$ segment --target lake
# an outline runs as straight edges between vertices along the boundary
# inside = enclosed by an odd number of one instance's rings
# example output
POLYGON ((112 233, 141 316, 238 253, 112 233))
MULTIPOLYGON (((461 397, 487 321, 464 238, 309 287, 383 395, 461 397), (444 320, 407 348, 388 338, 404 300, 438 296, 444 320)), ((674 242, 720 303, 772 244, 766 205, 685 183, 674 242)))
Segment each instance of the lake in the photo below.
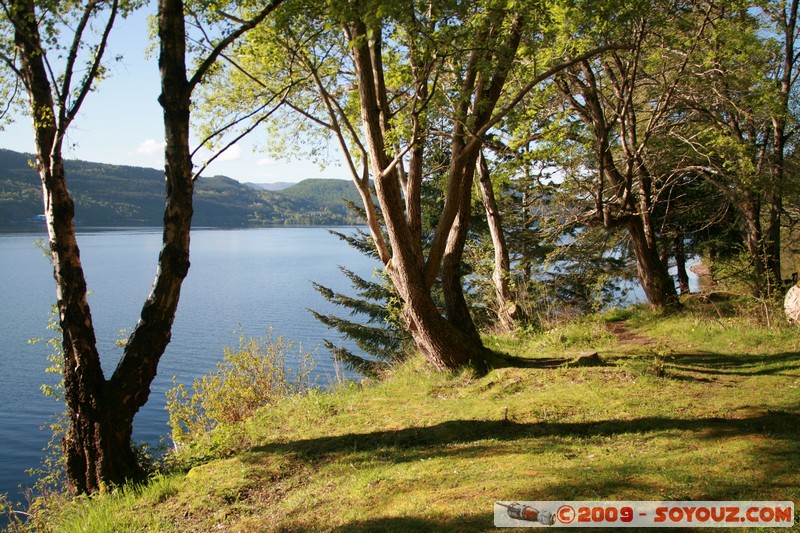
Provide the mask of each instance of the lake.
MULTIPOLYGON (((379 264, 362 255, 323 228, 278 228, 228 230, 194 229, 191 247, 191 268, 183 286, 171 342, 160 363, 158 375, 151 388, 150 400, 135 417, 134 440, 158 444, 162 436, 169 437, 164 391, 172 387, 172 376, 187 385, 196 377, 214 369, 226 346, 237 346, 240 330, 250 336, 279 335, 317 354, 316 375, 322 386, 336 375, 330 353, 320 347, 323 339, 338 340, 339 336, 314 319, 307 308, 326 313, 347 313, 326 302, 311 286, 312 281, 352 294, 348 280, 337 268, 339 264, 369 279, 379 264)), ((0 490, 16 500, 20 499, 18 487, 33 483, 24 470, 38 466, 51 433, 39 429, 50 421, 59 406, 39 390, 42 384, 57 381, 57 377, 46 374, 48 348, 43 343, 29 344, 29 338, 49 338, 54 334, 46 329, 56 294, 51 264, 34 242, 45 234, 0 232, 0 359, 3 371, 0 375, 0 490)), ((112 373, 121 352, 115 345, 122 329, 133 329, 154 279, 161 238, 160 229, 124 229, 111 231, 79 232, 79 245, 90 294, 90 304, 106 377, 112 373)), ((346 233, 354 229, 338 229, 346 233)))

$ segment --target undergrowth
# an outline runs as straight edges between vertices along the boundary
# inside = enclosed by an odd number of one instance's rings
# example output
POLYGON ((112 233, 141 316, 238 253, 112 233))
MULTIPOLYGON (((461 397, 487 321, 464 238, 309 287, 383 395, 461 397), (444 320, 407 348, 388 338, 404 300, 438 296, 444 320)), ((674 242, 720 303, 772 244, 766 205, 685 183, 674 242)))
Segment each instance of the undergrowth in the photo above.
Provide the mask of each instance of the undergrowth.
POLYGON ((174 464, 179 464, 187 457, 205 457, 223 441, 241 437, 240 426, 260 408, 274 405, 287 397, 309 391, 312 387, 311 373, 314 367, 314 362, 311 354, 303 351, 301 346, 295 349, 293 343, 281 337, 274 338, 271 331, 268 336, 259 338, 240 336, 238 349, 225 348, 223 360, 217 364, 216 370, 194 380, 190 390, 183 384, 176 384, 166 394, 174 450, 168 460, 174 464))

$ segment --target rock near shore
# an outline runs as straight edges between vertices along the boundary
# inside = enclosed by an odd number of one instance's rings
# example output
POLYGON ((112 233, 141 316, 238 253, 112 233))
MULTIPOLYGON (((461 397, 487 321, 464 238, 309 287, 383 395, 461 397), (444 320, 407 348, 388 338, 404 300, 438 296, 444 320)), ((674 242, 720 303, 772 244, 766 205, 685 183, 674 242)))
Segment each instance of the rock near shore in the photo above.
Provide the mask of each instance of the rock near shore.
POLYGON ((787 293, 784 302, 784 309, 789 319, 794 322, 800 322, 800 286, 796 285, 791 287, 787 293))

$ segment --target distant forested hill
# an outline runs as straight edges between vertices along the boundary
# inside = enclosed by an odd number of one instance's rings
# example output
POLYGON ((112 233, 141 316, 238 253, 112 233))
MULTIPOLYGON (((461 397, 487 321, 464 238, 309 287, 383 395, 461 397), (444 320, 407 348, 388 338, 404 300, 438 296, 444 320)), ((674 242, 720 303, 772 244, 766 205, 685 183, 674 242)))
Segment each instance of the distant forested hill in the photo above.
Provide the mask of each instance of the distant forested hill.
MULTIPOLYGON (((353 183, 343 180, 306 180, 280 191, 272 191, 250 187, 228 177, 217 176, 198 179, 195 190, 194 226, 229 227, 246 227, 270 225, 336 225, 357 224, 363 222, 347 210, 344 199, 359 202, 359 197, 353 183)), ((161 170, 69 160, 65 162, 68 184, 76 205, 76 222, 82 226, 152 226, 161 224, 164 206, 164 179, 161 170)), ((32 224, 42 212, 41 186, 38 175, 30 166, 31 155, 0 149, 0 226, 32 224)))

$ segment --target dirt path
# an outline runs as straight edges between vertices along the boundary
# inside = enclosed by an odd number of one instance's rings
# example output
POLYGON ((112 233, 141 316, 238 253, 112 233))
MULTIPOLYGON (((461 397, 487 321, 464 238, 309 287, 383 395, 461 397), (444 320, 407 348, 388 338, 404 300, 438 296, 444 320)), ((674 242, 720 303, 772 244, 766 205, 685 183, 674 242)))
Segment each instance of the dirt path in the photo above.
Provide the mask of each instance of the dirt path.
POLYGON ((610 322, 606 324, 607 330, 616 336, 620 344, 632 344, 645 346, 654 344, 655 342, 652 338, 644 336, 630 330, 629 324, 624 320, 622 321, 610 322))

